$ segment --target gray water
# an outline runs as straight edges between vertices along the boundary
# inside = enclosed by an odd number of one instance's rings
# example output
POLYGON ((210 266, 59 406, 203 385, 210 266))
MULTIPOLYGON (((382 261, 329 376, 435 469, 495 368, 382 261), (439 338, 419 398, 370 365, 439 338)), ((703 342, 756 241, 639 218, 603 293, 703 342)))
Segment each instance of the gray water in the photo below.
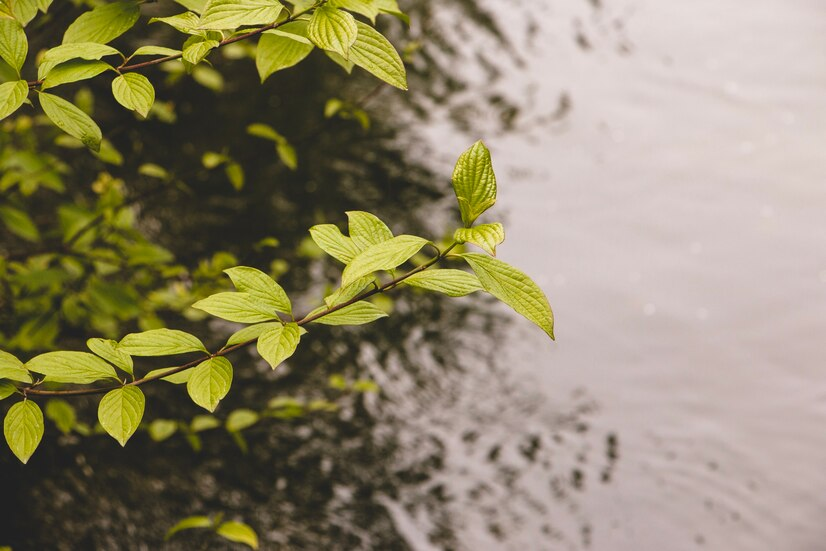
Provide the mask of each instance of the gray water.
MULTIPOLYGON (((584 464, 584 488, 573 501, 545 508, 553 492, 545 479, 526 468, 507 494, 494 497, 496 514, 479 512, 479 501, 467 496, 454 509, 467 525, 466 549, 575 549, 672 550, 695 549, 814 551, 824 549, 826 497, 826 235, 826 101, 826 11, 821 1, 612 0, 597 10, 578 2, 489 0, 483 3, 505 31, 513 58, 486 33, 465 33, 461 60, 451 65, 470 86, 445 104, 431 106, 431 123, 412 139, 426 139, 427 158, 437 170, 448 174, 452 160, 471 140, 484 136, 494 155, 508 237, 499 257, 525 269, 546 289, 556 313, 557 343, 551 344, 524 320, 516 319, 496 362, 527 396, 539 397, 541 405, 521 419, 493 420, 487 430, 517 439, 572 402, 595 404, 587 419, 594 433, 617 433, 622 453, 609 483, 600 482, 600 462, 584 460, 587 451, 600 458, 600 438, 582 438, 581 458, 550 457, 557 463, 584 464), (491 518, 509 519, 504 536, 491 526, 491 518), (483 58, 493 59, 500 74, 486 72, 483 58), (519 108, 503 117, 502 103, 519 108)), ((454 435, 456 469, 473 456, 454 435)), ((447 482, 459 494, 467 475, 447 482)), ((415 523, 415 518, 398 511, 399 523, 415 523)), ((479 475, 478 465, 463 466, 479 475)))

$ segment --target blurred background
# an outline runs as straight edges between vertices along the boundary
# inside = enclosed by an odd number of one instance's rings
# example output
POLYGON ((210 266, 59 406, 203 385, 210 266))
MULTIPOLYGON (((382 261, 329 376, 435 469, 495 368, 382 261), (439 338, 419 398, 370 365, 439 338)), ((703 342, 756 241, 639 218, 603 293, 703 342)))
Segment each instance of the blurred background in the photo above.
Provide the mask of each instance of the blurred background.
MULTIPOLYGON (((278 258, 281 284, 307 309, 336 272, 306 244, 306 228, 318 222, 342 223, 348 208, 374 211, 397 232, 446 233, 456 222, 449 177, 457 155, 480 137, 491 149, 499 182, 498 220, 506 224, 507 238, 498 255, 531 275, 547 293, 556 315, 556 343, 506 308, 478 296, 448 300, 406 292, 392 298, 393 317, 359 329, 318 328, 285 368, 274 373, 250 354, 237 357, 234 387, 218 414, 278 398, 282 415, 244 430, 244 446, 223 432, 203 432, 200 452, 178 434, 159 443, 139 433, 124 450, 106 436, 59 435, 52 429, 28 467, 0 454, 3 510, 0 532, 14 549, 220 549, 223 544, 194 535, 162 543, 166 528, 184 515, 224 513, 254 526, 264 549, 649 550, 823 550, 826 466, 826 156, 826 12, 817 0, 699 1, 625 0, 445 0, 400 3, 412 15, 409 29, 390 19, 382 26, 407 53, 410 93, 379 88, 364 73, 348 77, 321 55, 260 85, 250 59, 212 59, 224 80, 179 78, 158 89, 158 100, 175 105, 176 126, 157 117, 136 125, 109 99, 98 99, 95 116, 124 159, 109 170, 139 196, 154 183, 136 172, 139 162, 156 162, 182 175, 187 185, 139 201, 140 228, 190 269, 219 249, 246 264, 265 267, 278 258), (244 134, 252 122, 272 124, 297 147, 298 170, 287 171, 267 143, 244 134), (239 193, 221 172, 201 167, 205 151, 226 151, 244 167, 247 182, 239 193), (333 96, 363 108, 372 120, 368 131, 352 120, 324 117, 325 102, 333 96), (380 392, 342 392, 342 381, 375 381, 380 392), (250 246, 268 235, 279 239, 275 249, 250 246)), ((199 410, 166 385, 148 392, 147 417, 191 419, 199 410)), ((82 182, 92 182, 100 167, 64 153, 82 182)), ((214 330, 213 345, 232 329, 189 319, 199 336, 214 330)), ((61 331, 55 344, 69 347, 92 333, 61 331)), ((80 418, 94 421, 94 403, 78 403, 80 418)), ((155 9, 176 11, 166 1, 155 9)))

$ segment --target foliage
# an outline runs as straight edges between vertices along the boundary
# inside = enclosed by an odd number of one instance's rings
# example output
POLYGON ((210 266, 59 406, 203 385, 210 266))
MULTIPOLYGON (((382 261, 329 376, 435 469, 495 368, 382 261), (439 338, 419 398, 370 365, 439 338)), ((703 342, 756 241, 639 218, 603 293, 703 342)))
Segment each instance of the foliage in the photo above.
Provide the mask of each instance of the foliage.
MULTIPOLYGON (((212 52, 258 41, 250 52, 262 81, 301 62, 317 48, 349 73, 355 65, 398 89, 408 88, 404 64, 393 46, 373 25, 381 13, 407 21, 394 0, 298 0, 283 4, 275 0, 193 0, 177 2, 187 11, 151 17, 148 23, 164 25, 182 36, 170 44, 142 44, 127 55, 110 44, 135 27, 143 16, 139 1, 101 3, 79 15, 64 31, 62 43, 33 56, 29 53, 30 25, 49 15, 50 1, 21 1, 0 3, 0 72, 7 81, 0 85, 0 119, 4 119, 0 219, 19 247, 2 251, 0 277, 16 318, 26 320, 10 333, 0 335, 0 344, 11 352, 0 352, 0 399, 19 397, 6 414, 3 432, 13 453, 25 464, 35 451, 44 433, 44 417, 35 399, 52 397, 45 409, 60 431, 83 430, 66 398, 102 394, 98 409, 99 426, 123 446, 144 425, 155 440, 164 440, 179 430, 193 436, 211 423, 202 419, 187 425, 164 419, 142 424, 146 405, 143 387, 155 380, 185 386, 189 399, 212 414, 231 389, 234 371, 230 355, 252 346, 273 369, 291 358, 313 325, 364 325, 388 316, 378 296, 403 286, 458 297, 485 290, 553 336, 553 313, 543 293, 523 272, 493 257, 505 236, 502 223, 475 223, 496 201, 497 184, 489 150, 479 141, 460 156, 452 180, 462 222, 449 243, 409 234, 395 235, 386 223, 368 212, 349 211, 347 235, 335 224, 320 223, 308 230, 314 244, 342 265, 339 285, 304 316, 295 316, 289 295, 276 280, 278 270, 242 266, 230 255, 217 253, 193 271, 172 263, 172 255, 149 239, 135 216, 142 197, 127 199, 127 183, 102 171, 92 186, 96 199, 82 203, 56 200, 54 223, 44 222, 31 215, 32 198, 47 192, 52 199, 66 194, 73 170, 47 148, 43 127, 50 123, 66 134, 53 140, 61 147, 86 148, 101 162, 117 165, 124 160, 94 119, 93 96, 81 87, 71 101, 53 92, 57 87, 110 78, 112 99, 142 119, 171 117, 157 101, 154 66, 175 67, 214 88, 223 81, 208 61, 212 52), (161 311, 176 310, 192 321, 213 318, 246 325, 213 352, 190 332, 166 327, 161 311), (66 322, 102 335, 85 342, 90 352, 53 350, 66 322), (161 369, 134 359, 147 357, 161 359, 161 369), (486 254, 462 252, 465 242, 480 247, 486 254), (36 80, 22 77, 36 60, 36 80), (235 291, 226 291, 219 273, 227 275, 235 291), (137 323, 137 330, 123 336, 122 327, 137 323)), ((250 135, 272 142, 284 166, 294 171, 300 161, 288 139, 267 123, 253 122, 246 127, 250 135)), ((204 152, 201 163, 210 170, 222 167, 235 189, 244 188, 244 169, 228 152, 204 152)), ((242 408, 231 413, 224 426, 240 444, 240 432, 258 422, 264 413, 242 408)), ((145 162, 138 173, 159 183, 159 189, 186 184, 164 167, 145 162)), ((355 119, 367 129, 370 121, 360 107, 331 99, 324 115, 355 119)), ((252 539, 237 524, 208 521, 220 536, 252 539)))

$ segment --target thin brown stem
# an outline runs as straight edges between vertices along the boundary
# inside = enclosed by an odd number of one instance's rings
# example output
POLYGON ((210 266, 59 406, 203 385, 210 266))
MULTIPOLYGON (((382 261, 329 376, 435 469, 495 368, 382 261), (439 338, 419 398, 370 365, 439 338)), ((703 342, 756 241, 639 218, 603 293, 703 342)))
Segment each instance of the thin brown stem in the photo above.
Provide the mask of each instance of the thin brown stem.
MULTIPOLYGON (((355 303, 373 296, 393 289, 406 279, 431 267, 444 258, 458 245, 454 242, 449 247, 427 262, 379 286, 364 292, 343 303, 328 308, 315 314, 305 316, 296 322, 300 327, 320 318, 347 307, 355 303)), ((255 343, 258 339, 254 339, 231 346, 160 373, 154 375, 136 379, 121 386, 139 386, 193 368, 210 359, 224 356, 255 343)), ((36 388, 37 384, 19 389, 25 396, 29 395, 48 396, 76 396, 102 394, 122 387, 116 386, 62 390, 47 390, 36 388)))

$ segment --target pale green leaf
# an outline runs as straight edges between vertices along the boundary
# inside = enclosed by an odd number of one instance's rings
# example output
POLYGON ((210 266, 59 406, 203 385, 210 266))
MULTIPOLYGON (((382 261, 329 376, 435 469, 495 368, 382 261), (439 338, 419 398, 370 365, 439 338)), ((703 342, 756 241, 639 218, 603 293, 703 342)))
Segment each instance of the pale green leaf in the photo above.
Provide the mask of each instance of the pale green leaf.
POLYGON ((348 75, 351 74, 355 64, 337 53, 326 49, 323 53, 343 69, 348 75))
POLYGON ((136 111, 140 115, 145 118, 147 117, 155 99, 155 90, 152 84, 144 75, 134 72, 130 72, 117 76, 112 83, 112 90, 114 98, 123 106, 128 109, 136 111))
POLYGON ((220 536, 230 541, 244 544, 253 549, 258 549, 258 537, 255 531, 250 527, 244 523, 232 521, 227 521, 218 526, 216 533, 220 536))
POLYGON ((226 430, 230 432, 238 432, 256 424, 260 418, 259 414, 252 410, 243 408, 232 411, 227 418, 225 425, 226 430))
POLYGON ((118 379, 117 375, 113 367, 108 363, 94 355, 86 352, 65 351, 46 353, 36 356, 28 361, 24 366, 29 370, 46 376, 47 381, 80 384, 88 384, 103 379, 118 379))
POLYGON ((238 266, 223 271, 229 276, 237 290, 248 294, 274 310, 288 314, 292 313, 290 300, 283 288, 268 275, 261 271, 252 267, 238 266))
POLYGON ((161 328, 138 333, 127 334, 119 343, 119 348, 130 355, 137 356, 164 356, 192 352, 207 352, 206 348, 198 338, 183 331, 161 328))
POLYGON ((380 12, 391 15, 399 19, 409 26, 410 20, 406 14, 402 12, 398 5, 397 0, 373 0, 380 12))
POLYGON ((297 166, 297 155, 294 147, 286 141, 281 141, 276 144, 276 151, 281 161, 291 170, 296 170, 297 166))
POLYGON ((212 528, 213 524, 211 518, 204 516, 191 516, 193 517, 188 517, 181 520, 168 530, 165 536, 165 540, 169 539, 177 533, 183 530, 199 528, 212 528))
POLYGON ((325 304, 329 307, 344 303, 356 297, 369 288, 377 285, 375 276, 371 275, 359 279, 345 287, 340 288, 330 295, 324 298, 325 304))
POLYGON ((45 413, 45 417, 51 420, 63 434, 69 434, 75 426, 77 422, 77 416, 74 407, 64 400, 60 399, 51 399, 46 403, 45 413))
POLYGON ((201 61, 211 52, 211 50, 219 46, 219 42, 216 40, 211 40, 200 37, 193 37, 196 39, 191 42, 188 40, 188 45, 185 45, 182 55, 183 59, 193 65, 197 65, 201 61))
POLYGON ((32 383, 32 377, 21 361, 13 355, 3 351, 0 351, 0 379, 6 379, 19 382, 28 383, 32 383))
POLYGON ((217 428, 221 426, 221 423, 218 419, 211 415, 202 414, 204 415, 198 415, 193 418, 190 424, 190 429, 194 432, 200 432, 217 428))
POLYGON ((41 106, 49 119, 59 128, 68 134, 80 140, 86 146, 94 151, 99 151, 102 138, 101 130, 97 125, 87 114, 71 103, 60 97, 45 93, 40 93, 39 97, 41 106))
POLYGON ((16 393, 17 389, 13 384, 7 381, 0 380, 0 401, 16 393))
POLYGON ((93 352, 102 358, 108 361, 129 374, 133 374, 133 362, 132 358, 124 349, 120 348, 117 342, 113 340, 97 338, 92 338, 87 340, 87 347, 93 352))
POLYGON ((180 55, 182 51, 166 47, 148 45, 146 46, 142 46, 135 50, 131 57, 144 56, 153 56, 155 55, 167 57, 180 55))
POLYGON ((196 366, 187 384, 187 390, 190 396, 195 403, 211 412, 214 411, 221 399, 225 397, 230 388, 233 376, 233 371, 230 363, 225 357, 213 357, 196 366))
MULTIPOLYGON (((190 368, 185 370, 174 373, 165 377, 161 377, 161 380, 175 384, 183 384, 188 382, 192 374, 194 368, 190 368)), ((145 375, 145 378, 149 379, 154 378, 176 369, 178 367, 169 367, 167 368, 163 368, 152 370, 145 375)))
POLYGON ((27 82, 23 80, 1 83, 0 86, 0 121, 13 113, 23 105, 28 95, 29 90, 27 82))
POLYGON ((143 392, 136 386, 126 386, 109 392, 101 400, 98 410, 98 420, 105 431, 123 446, 124 446, 137 429, 143 416, 145 407, 145 398, 143 392))
POLYGON ((404 90, 408 89, 405 67, 399 55, 391 43, 380 33, 373 28, 361 22, 356 22, 358 29, 358 35, 350 50, 349 59, 356 65, 366 70, 378 78, 397 88, 404 90))
POLYGON ((276 0, 211 0, 206 5, 199 23, 199 28, 212 30, 235 29, 241 26, 264 25, 274 23, 284 7, 276 0))
POLYGON ((258 44, 256 54, 256 66, 262 83, 271 75, 276 72, 296 65, 308 56, 314 48, 311 44, 305 44, 292 38, 281 35, 266 33, 261 36, 258 44))
POLYGON ((191 11, 198 13, 202 13, 204 10, 209 0, 174 0, 179 4, 191 11))
POLYGON ((263 334, 277 327, 283 326, 280 322, 268 322, 245 327, 232 335, 228 340, 226 346, 232 346, 254 340, 258 338, 263 334))
POLYGON ((460 208, 462 219, 466 227, 470 227, 477 218, 494 204, 496 200, 497 188, 496 179, 492 166, 490 152, 482 142, 478 141, 460 156, 453 173, 452 183, 460 208))
POLYGON ((505 232, 502 223, 494 223, 492 224, 482 224, 469 228, 461 228, 457 230, 454 235, 454 240, 460 243, 471 243, 479 247, 489 254, 495 256, 496 254, 496 247, 505 240, 505 232))
POLYGON ((351 14, 328 6, 322 6, 314 11, 307 30, 309 39, 318 47, 338 54, 347 59, 349 55, 349 51, 356 39, 358 31, 355 20, 351 14))
POLYGON ((0 219, 9 231, 20 237, 29 241, 36 242, 40 241, 40 234, 38 229, 28 214, 24 211, 5 205, 0 207, 0 219))
POLYGON ((375 23, 375 19, 379 13, 379 9, 374 0, 330 0, 329 5, 333 7, 344 9, 362 15, 371 20, 371 22, 375 23))
POLYGON ((26 35, 21 24, 12 19, 4 18, 0 18, 0 57, 20 74, 20 70, 24 64, 28 51, 28 43, 26 35))
POLYGON ((504 262, 486 255, 475 253, 467 253, 461 255, 470 265, 478 277, 484 289, 541 328, 553 339, 553 314, 547 299, 542 291, 526 274, 504 262))
POLYGON ((59 64, 74 59, 99 60, 104 57, 112 55, 121 55, 116 49, 107 45, 90 42, 76 43, 64 44, 47 50, 42 57, 38 69, 38 78, 42 79, 46 77, 49 71, 59 64))
POLYGON ((243 323, 255 323, 277 319, 274 309, 248 293, 238 292, 224 292, 212 295, 193 304, 193 308, 198 309, 225 320, 243 323))
POLYGON ((264 34, 278 35, 312 46, 312 42, 309 40, 307 31, 308 25, 308 20, 297 20, 281 25, 277 28, 266 31, 264 34))
POLYGON ((154 419, 149 425, 147 430, 151 439, 156 442, 162 442, 176 433, 179 427, 176 421, 164 419, 154 419))
POLYGON ((311 227, 309 231, 312 239, 324 252, 343 263, 349 263, 362 249, 349 237, 342 234, 338 227, 332 224, 322 224, 311 227))
MULTIPOLYGON (((313 323, 336 326, 345 325, 360 325, 369 323, 381 318, 388 316, 387 313, 380 309, 370 302, 364 301, 360 301, 353 304, 314 320, 313 323)), ((309 314, 314 315, 324 311, 327 307, 322 307, 309 314)))
POLYGON ((4 423, 4 436, 12 452, 22 463, 26 464, 37 448, 42 438, 44 431, 44 418, 39 406, 31 400, 27 400, 13 404, 6 415, 4 423))
POLYGON ((149 24, 160 22, 168 25, 185 34, 196 34, 201 35, 205 34, 204 31, 198 30, 199 18, 195 13, 189 12, 186 12, 166 17, 157 17, 149 20, 149 24))
POLYGON ((298 325, 294 323, 290 323, 273 328, 260 336, 257 343, 257 349, 262 358, 269 363, 273 370, 284 361, 293 355, 299 343, 300 337, 300 330, 298 325))
POLYGON ((41 87, 43 90, 64 84, 76 82, 92 78, 108 70, 113 70, 112 66, 105 62, 98 60, 72 60, 59 64, 49 71, 41 87))
POLYGON ((439 292, 454 297, 464 296, 483 289, 479 279, 474 275, 461 270, 451 269, 430 269, 415 274, 404 280, 404 284, 424 289, 439 292))
POLYGON ((349 222, 349 233, 351 238, 361 251, 373 245, 376 245, 389 240, 394 237, 391 231, 378 217, 370 213, 362 211, 348 211, 347 214, 349 222))
POLYGON ((426 245, 428 241, 420 237, 408 235, 401 235, 384 242, 368 247, 353 259, 342 272, 342 288, 373 272, 394 269, 408 260, 426 245))
POLYGON ((105 44, 121 35, 132 27, 139 20, 140 12, 137 1, 119 1, 101 5, 79 16, 66 30, 63 37, 63 44, 85 42, 92 42, 105 44))

